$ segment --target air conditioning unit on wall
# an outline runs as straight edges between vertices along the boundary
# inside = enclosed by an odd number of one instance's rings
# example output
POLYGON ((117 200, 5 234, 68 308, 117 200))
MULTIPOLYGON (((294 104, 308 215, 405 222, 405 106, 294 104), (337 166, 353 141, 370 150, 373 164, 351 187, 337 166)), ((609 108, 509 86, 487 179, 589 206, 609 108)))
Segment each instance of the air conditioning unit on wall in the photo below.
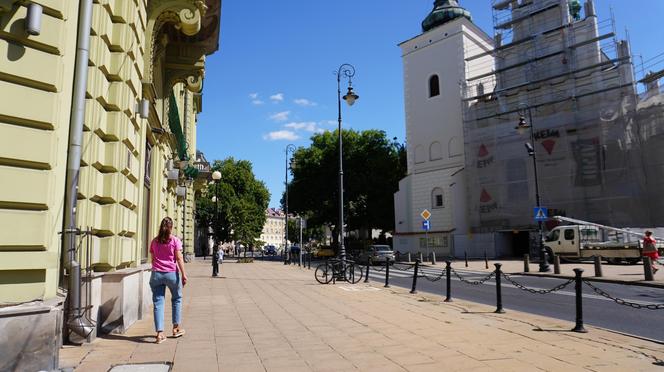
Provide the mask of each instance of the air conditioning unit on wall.
POLYGON ((176 189, 176 195, 179 197, 185 197, 186 195, 186 191, 187 191, 186 187, 182 186, 178 186, 176 189))
POLYGON ((172 169, 167 171, 167 179, 170 181, 177 181, 179 178, 179 174, 180 170, 178 169, 172 169))

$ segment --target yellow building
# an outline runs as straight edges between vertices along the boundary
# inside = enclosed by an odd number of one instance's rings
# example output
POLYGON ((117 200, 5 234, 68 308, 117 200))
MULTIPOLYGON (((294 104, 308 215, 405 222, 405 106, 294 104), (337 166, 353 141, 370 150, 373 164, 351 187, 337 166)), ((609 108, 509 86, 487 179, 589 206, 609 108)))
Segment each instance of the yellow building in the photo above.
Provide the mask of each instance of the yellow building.
POLYGON ((11 369, 35 370, 57 368, 57 344, 63 323, 70 324, 73 311, 63 312, 71 269, 63 236, 71 236, 83 269, 81 321, 105 332, 121 332, 150 311, 147 279, 148 243, 156 233, 161 217, 173 216, 176 234, 184 237, 185 251, 193 256, 193 215, 195 179, 207 176, 198 171, 195 163, 197 114, 202 110, 202 86, 206 56, 218 50, 221 0, 0 0, 0 330, 22 339, 0 338, 0 370, 11 369), (80 234, 67 234, 67 215, 71 215, 67 197, 67 177, 79 189, 69 200, 75 202, 75 227, 82 229, 80 234), (76 136, 80 136, 80 170, 71 155, 76 153, 76 136), (82 118, 82 131, 76 134, 77 117, 82 118), (21 359, 29 352, 31 361, 21 359))

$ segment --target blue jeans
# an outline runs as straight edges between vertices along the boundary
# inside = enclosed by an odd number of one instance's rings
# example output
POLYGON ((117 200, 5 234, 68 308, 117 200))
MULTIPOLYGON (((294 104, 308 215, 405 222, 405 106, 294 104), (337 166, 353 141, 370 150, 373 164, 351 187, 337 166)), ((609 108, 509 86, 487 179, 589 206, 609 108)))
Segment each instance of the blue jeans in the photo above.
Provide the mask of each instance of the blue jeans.
POLYGON ((171 292, 172 314, 172 321, 173 325, 180 324, 181 316, 182 290, 179 272, 158 272, 154 271, 151 273, 150 284, 153 293, 154 315, 155 330, 161 333, 164 329, 164 312, 165 292, 167 286, 171 292))

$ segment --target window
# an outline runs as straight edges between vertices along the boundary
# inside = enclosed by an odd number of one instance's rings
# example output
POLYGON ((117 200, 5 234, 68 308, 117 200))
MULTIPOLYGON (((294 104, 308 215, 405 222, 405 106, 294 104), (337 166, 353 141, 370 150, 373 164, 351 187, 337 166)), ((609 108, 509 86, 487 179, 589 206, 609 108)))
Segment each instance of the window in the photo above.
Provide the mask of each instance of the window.
POLYGON ((440 142, 434 141, 430 146, 429 153, 430 151, 430 160, 433 161, 442 159, 442 146, 440 142))
POLYGON ((432 192, 432 208, 444 208, 443 190, 440 188, 435 188, 432 192))
POLYGON ((434 75, 429 78, 429 98, 434 97, 440 95, 440 90, 439 79, 438 75, 434 75))
POLYGON ((573 229, 566 229, 564 233, 565 240, 573 240, 575 235, 573 229))

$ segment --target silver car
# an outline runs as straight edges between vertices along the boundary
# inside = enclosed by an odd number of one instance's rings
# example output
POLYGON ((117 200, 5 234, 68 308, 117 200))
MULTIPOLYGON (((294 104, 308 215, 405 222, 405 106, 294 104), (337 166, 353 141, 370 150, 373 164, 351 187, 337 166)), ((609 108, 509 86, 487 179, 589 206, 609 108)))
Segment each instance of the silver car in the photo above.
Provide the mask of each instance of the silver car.
POLYGON ((360 262, 365 263, 370 259, 373 264, 385 263, 388 258, 391 262, 395 262, 395 257, 394 253, 389 245, 372 245, 367 247, 365 251, 361 254, 360 258, 360 262))

